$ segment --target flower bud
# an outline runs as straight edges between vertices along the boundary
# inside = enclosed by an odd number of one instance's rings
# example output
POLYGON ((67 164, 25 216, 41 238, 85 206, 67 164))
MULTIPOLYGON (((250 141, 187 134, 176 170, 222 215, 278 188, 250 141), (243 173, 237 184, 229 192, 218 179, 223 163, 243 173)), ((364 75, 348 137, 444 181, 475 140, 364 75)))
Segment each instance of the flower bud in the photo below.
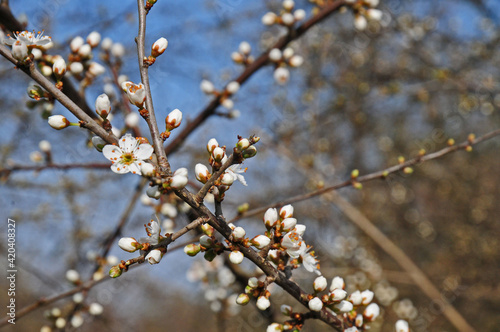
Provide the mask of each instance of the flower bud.
POLYGON ((365 12, 367 13, 367 17, 372 20, 379 21, 380 21, 383 15, 382 11, 377 9, 369 9, 365 12))
POLYGON ((38 85, 34 84, 32 84, 28 86, 27 91, 29 97, 33 99, 38 100, 43 97, 44 97, 45 93, 43 89, 38 85))
POLYGON ((70 125, 70 123, 64 116, 60 115, 53 115, 48 118, 48 122, 51 127, 58 130, 64 129, 70 125))
POLYGON ((39 148, 42 152, 46 153, 50 153, 51 151, 51 144, 47 140, 43 140, 39 142, 39 148))
POLYGON ((299 67, 303 64, 304 60, 302 56, 298 55, 293 55, 289 60, 289 65, 293 67, 299 67))
POLYGON ((284 304, 282 306, 281 304, 280 310, 283 315, 289 316, 293 311, 291 306, 284 304))
POLYGON ((202 183, 206 183, 210 177, 210 173, 207 167, 204 165, 200 163, 197 163, 195 167, 195 175, 196 179, 202 183))
POLYGON ((125 53, 125 49, 123 45, 120 43, 115 43, 111 46, 111 50, 110 51, 112 55, 118 58, 123 57, 125 53))
POLYGON ((138 125, 139 123, 139 115, 133 111, 125 116, 125 123, 127 127, 132 128, 138 125))
POLYGON ((101 36, 99 32, 95 31, 93 31, 87 36, 86 40, 89 45, 93 48, 97 47, 99 44, 101 40, 101 36))
POLYGON ((106 94, 102 94, 97 97, 95 104, 95 107, 96 113, 104 119, 108 116, 111 111, 111 104, 109 98, 106 94))
POLYGON ((243 150, 247 149, 250 145, 250 143, 248 139, 246 138, 242 138, 237 142, 236 146, 240 151, 243 150))
POLYGON ((291 230, 296 226, 297 222, 296 218, 287 218, 283 220, 281 224, 283 232, 287 232, 291 230))
POLYGON ((214 230, 214 228, 207 223, 204 224, 200 226, 202 227, 200 227, 203 233, 208 236, 213 236, 214 230))
MULTIPOLYGON (((107 37, 102 40, 101 46, 102 50, 107 51, 109 51, 111 48, 113 44, 113 43, 111 38, 107 37)), ((90 41, 89 44, 91 44, 90 41)))
POLYGON ((268 298, 264 296, 259 296, 256 303, 257 308, 261 310, 265 310, 270 307, 270 302, 268 298))
POLYGON ((278 214, 276 209, 274 208, 268 208, 264 215, 264 222, 267 228, 270 229, 276 225, 278 218, 278 214))
POLYGON ((249 295, 247 294, 242 293, 241 295, 240 293, 236 299, 236 303, 240 305, 245 305, 249 303, 250 299, 249 295))
POLYGON ((73 39, 70 43, 70 48, 73 53, 77 53, 80 48, 85 42, 83 38, 79 36, 78 36, 74 38, 73 39))
POLYGON ((106 69, 100 64, 96 62, 91 62, 88 69, 88 73, 95 77, 105 73, 106 69))
POLYGON ((268 245, 269 245, 270 241, 270 240, 267 236, 261 235, 259 235, 250 240, 250 243, 258 249, 262 249, 268 245))
POLYGON ((154 199, 159 199, 161 196, 161 192, 159 191, 159 187, 157 185, 149 187, 146 191, 147 196, 154 199))
POLYGON ((235 227, 232 233, 233 239, 236 240, 243 239, 245 237, 246 233, 246 232, 243 228, 238 226, 239 227, 235 227))
POLYGON ((287 60, 289 60, 294 54, 294 50, 290 47, 288 47, 283 50, 283 58, 287 60))
POLYGON ((327 281, 325 277, 321 276, 320 276, 316 278, 313 283, 313 287, 316 292, 320 292, 326 289, 327 285, 327 281))
POLYGON ((367 305, 373 300, 374 294, 373 292, 369 290, 364 290, 366 291, 361 292, 362 299, 362 303, 363 305, 367 305))
POLYGON ((281 16, 282 24, 286 26, 292 26, 295 22, 295 17, 290 13, 283 13, 281 16))
POLYGON ((199 240, 200 243, 203 247, 208 248, 212 247, 215 243, 213 238, 209 236, 205 235, 202 235, 199 240))
POLYGON ((83 72, 84 68, 83 64, 80 62, 72 62, 69 67, 70 70, 72 74, 77 75, 81 74, 83 72))
POLYGON ((274 62, 276 62, 280 61, 282 57, 282 53, 280 49, 276 48, 273 48, 269 53, 269 59, 274 62))
POLYGON ((355 321, 355 325, 358 327, 364 326, 363 325, 363 320, 364 320, 362 315, 360 314, 359 313, 356 317, 355 321))
POLYGON ((249 43, 245 41, 244 41, 239 44, 239 49, 238 47, 239 52, 245 55, 246 55, 250 54, 251 50, 251 47, 249 43))
POLYGON ((295 21, 299 21, 303 20, 306 16, 306 12, 302 9, 297 9, 299 10, 294 11, 293 15, 295 19, 295 21))
POLYGON ((41 71, 42 75, 48 77, 52 75, 53 71, 52 72, 52 67, 51 67, 47 65, 44 65, 41 67, 41 71))
POLYGON ((225 98, 221 103, 221 104, 224 108, 229 109, 227 110, 233 109, 234 105, 234 103, 231 99, 227 98, 225 98))
POLYGON ((226 87, 226 91, 230 94, 234 94, 239 90, 240 86, 240 84, 239 83, 235 81, 232 81, 228 83, 226 87))
POLYGON ((203 93, 207 94, 211 94, 215 91, 215 87, 214 87, 213 83, 207 80, 202 80, 200 84, 200 88, 203 93))
POLYGON ((151 54, 154 58, 158 57, 159 55, 163 54, 166 49, 168 45, 168 42, 166 38, 162 37, 161 37, 152 45, 151 54))
POLYGON ((109 272, 109 276, 112 278, 116 278, 120 276, 121 276, 122 272, 123 272, 121 268, 117 265, 112 267, 109 272))
POLYGON ((226 186, 230 186, 234 183, 235 179, 233 175, 226 173, 222 176, 221 183, 222 184, 226 186))
POLYGON ((124 237, 119 240, 118 245, 122 250, 129 252, 134 252, 142 247, 137 241, 135 238, 131 237, 124 237))
POLYGON ((371 304, 367 306, 363 314, 364 317, 369 321, 374 321, 379 315, 380 314, 380 310, 379 306, 375 303, 371 303, 371 304))
POLYGON ((244 57, 241 53, 237 52, 232 52, 231 54, 231 58, 235 63, 239 64, 243 63, 244 59, 244 57))
POLYGON ((216 139, 214 138, 213 138, 209 140, 207 144, 207 150, 211 155, 215 148, 219 147, 219 145, 216 139))
POLYGON ((97 136, 93 136, 91 140, 93 145, 96 149, 97 151, 102 152, 103 147, 108 143, 101 138, 102 137, 97 136))
POLYGON ((261 20, 263 24, 268 26, 271 25, 275 24, 276 22, 277 15, 276 14, 272 12, 268 12, 263 16, 261 20))
POLYGON ((57 79, 58 78, 59 79, 63 77, 67 69, 66 63, 64 59, 62 58, 60 58, 54 62, 53 67, 53 71, 57 79))
POLYGON ((248 159, 254 157, 257 153, 257 148, 256 150, 255 146, 251 145, 246 149, 242 151, 242 154, 243 158, 248 159))
POLYGON ((282 4, 283 8, 287 11, 289 11, 293 10, 295 4, 293 0, 284 0, 282 4))
POLYGON ((91 57, 92 55, 92 49, 90 45, 89 44, 85 44, 79 47, 78 54, 81 58, 86 59, 91 57))
POLYGON ((395 328, 396 332, 408 332, 410 331, 408 322, 404 320, 398 320, 395 324, 395 328))
POLYGON ((288 82, 290 74, 288 69, 283 67, 278 67, 274 72, 274 78, 277 83, 281 85, 282 85, 288 82))
POLYGON ((349 312, 353 310, 353 305, 351 302, 344 300, 339 303, 335 305, 335 309, 336 308, 342 312, 349 312))
POLYGON ((282 219, 290 218, 294 216, 293 215, 294 209, 292 205, 286 205, 281 208, 279 214, 282 219))
POLYGON ((217 147, 213 149, 212 154, 213 158, 216 162, 220 162, 224 156, 225 154, 225 153, 223 149, 219 147, 217 147))
POLYGON ((358 290, 349 295, 349 299, 352 303, 352 304, 356 306, 361 304, 362 300, 362 298, 361 294, 359 290, 358 290))
POLYGON ((315 297, 309 301, 308 304, 309 309, 313 311, 321 311, 321 310, 323 307, 323 302, 317 297, 315 297))
POLYGON ((345 289, 345 284, 344 279, 338 276, 333 278, 330 288, 330 291, 332 291, 335 289, 345 289))
POLYGON ((165 120, 166 126, 166 131, 170 131, 180 126, 182 119, 182 113, 179 109, 175 109, 169 113, 165 120))
POLYGON ((70 282, 75 283, 79 281, 80 280, 80 276, 78 272, 75 270, 71 269, 66 271, 66 279, 70 282))
POLYGON ((258 287, 258 279, 256 277, 252 277, 250 278, 249 279, 247 285, 252 289, 256 289, 254 288, 258 287))
POLYGON ((229 260, 234 264, 241 264, 244 258, 244 254, 239 251, 235 250, 236 251, 232 251, 229 256, 229 260))
POLYGON ((267 327, 266 332, 280 332, 284 331, 284 326, 278 323, 272 323, 267 327))
POLYGON ((158 249, 153 249, 155 250, 151 250, 145 258, 151 265, 156 264, 158 264, 161 260, 163 256, 163 252, 158 249))
POLYGON ((195 244, 189 244, 184 247, 184 252, 188 255, 192 257, 196 256, 201 250, 201 248, 199 245, 195 244))
POLYGON ((359 14, 357 16, 356 14, 354 21, 354 25, 356 29, 361 31, 365 29, 367 26, 367 21, 365 17, 359 14))
POLYGON ((332 290, 330 294, 330 300, 333 301, 340 301, 346 298, 347 292, 344 290, 339 288, 335 288, 337 289, 332 290))
POLYGON ((188 182, 188 177, 183 175, 175 175, 171 178, 170 187, 171 187, 175 189, 181 189, 185 187, 188 182))

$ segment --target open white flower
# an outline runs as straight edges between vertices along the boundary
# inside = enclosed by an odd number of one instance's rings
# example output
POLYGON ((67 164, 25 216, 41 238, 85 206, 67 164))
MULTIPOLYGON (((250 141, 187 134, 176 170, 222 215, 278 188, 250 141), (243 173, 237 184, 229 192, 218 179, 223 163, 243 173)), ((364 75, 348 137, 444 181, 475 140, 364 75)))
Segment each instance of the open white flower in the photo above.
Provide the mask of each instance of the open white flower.
POLYGON ((33 46, 41 46, 49 44, 51 41, 51 37, 47 36, 43 36, 44 31, 38 32, 38 33, 27 31, 21 31, 13 32, 14 36, 13 39, 10 35, 9 38, 3 40, 4 44, 13 45, 16 41, 20 41, 28 46, 28 47, 33 46))
POLYGON ((124 174, 130 172, 141 175, 141 165, 143 164, 143 160, 150 158, 153 152, 153 147, 147 143, 142 143, 131 135, 127 134, 119 139, 119 147, 112 145, 106 145, 103 149, 103 155, 114 164, 111 165, 112 171, 119 174, 124 174))
POLYGON ((159 222, 157 216, 153 214, 151 218, 149 223, 144 225, 147 233, 148 237, 142 238, 138 241, 141 243, 146 243, 146 242, 152 245, 154 245, 158 244, 162 237, 160 233, 161 233, 161 227, 159 222))
POLYGON ((243 175, 241 175, 241 173, 245 173, 247 169, 247 168, 242 169, 239 164, 236 164, 231 166, 225 171, 225 175, 227 175, 232 176, 233 180, 233 182, 237 180, 241 182, 244 186, 248 186, 247 185, 246 181, 243 175))

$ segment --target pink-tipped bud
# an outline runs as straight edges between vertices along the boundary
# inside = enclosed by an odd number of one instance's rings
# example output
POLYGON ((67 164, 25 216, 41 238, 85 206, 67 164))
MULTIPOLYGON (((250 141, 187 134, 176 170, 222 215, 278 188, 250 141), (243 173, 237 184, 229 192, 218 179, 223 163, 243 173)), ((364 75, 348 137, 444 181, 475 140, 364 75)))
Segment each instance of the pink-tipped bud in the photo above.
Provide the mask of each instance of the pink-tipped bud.
POLYGON ((152 46, 151 51, 151 55, 155 58, 164 53, 168 45, 168 42, 166 38, 162 37, 161 36, 152 46))
POLYGON ((136 239, 132 237, 124 237, 119 240, 118 245, 122 250, 129 252, 134 252, 142 247, 140 243, 138 243, 136 239))
POLYGON ((105 94, 102 94, 97 97, 95 104, 95 107, 96 113, 100 116, 105 119, 110 113, 111 111, 111 105, 109 97, 105 94))
POLYGON ((166 126, 166 131, 170 131, 180 126, 182 119, 182 113, 179 109, 175 109, 169 113, 165 120, 166 126))

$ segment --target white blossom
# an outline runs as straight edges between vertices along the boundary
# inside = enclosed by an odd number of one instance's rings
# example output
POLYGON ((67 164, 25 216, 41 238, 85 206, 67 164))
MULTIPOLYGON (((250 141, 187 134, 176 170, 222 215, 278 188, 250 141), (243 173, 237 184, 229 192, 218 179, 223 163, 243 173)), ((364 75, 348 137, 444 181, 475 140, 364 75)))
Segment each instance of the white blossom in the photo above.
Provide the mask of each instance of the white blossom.
POLYGON ((144 162, 145 159, 150 159, 153 152, 153 147, 147 143, 142 143, 131 135, 127 134, 120 138, 118 147, 114 145, 106 145, 103 149, 103 155, 114 164, 111 165, 112 171, 119 174, 124 174, 130 172, 141 175, 141 166, 144 162))
POLYGON ((4 44, 8 45, 12 45, 19 41, 23 43, 27 46, 41 46, 46 45, 51 42, 51 37, 47 36, 44 36, 44 31, 38 32, 36 34, 34 30, 31 32, 29 31, 13 32, 14 38, 8 35, 9 38, 3 40, 4 44))
POLYGON ((158 264, 161 260, 163 256, 163 253, 158 249, 154 249, 150 251, 145 258, 151 265, 156 264, 158 264))
POLYGON ((321 311, 321 310, 323 307, 323 302, 317 297, 315 297, 309 301, 308 304, 309 309, 313 311, 321 311))

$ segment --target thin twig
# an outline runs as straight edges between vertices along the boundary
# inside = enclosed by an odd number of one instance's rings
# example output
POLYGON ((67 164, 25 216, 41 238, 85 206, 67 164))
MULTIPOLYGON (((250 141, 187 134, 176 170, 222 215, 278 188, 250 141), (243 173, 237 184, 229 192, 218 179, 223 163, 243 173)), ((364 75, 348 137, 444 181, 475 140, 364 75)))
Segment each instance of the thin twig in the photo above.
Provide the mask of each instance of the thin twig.
POLYGON ((4 174, 8 174, 12 172, 19 171, 33 171, 37 172, 52 169, 64 170, 73 169, 77 169, 81 168, 86 169, 109 169, 111 164, 109 163, 92 163, 88 164, 78 163, 73 164, 57 164, 37 165, 27 166, 21 165, 17 165, 6 168, 0 169, 0 176, 4 174))
POLYGON ((146 17, 147 13, 145 9, 143 0, 137 0, 138 5, 139 27, 138 35, 136 39, 137 45, 138 57, 141 80, 144 86, 146 93, 146 108, 148 112, 148 116, 145 118, 148 124, 150 132, 152 136, 153 146, 155 150, 159 165, 162 169, 162 173, 171 174, 171 169, 163 145, 163 140, 160 136, 153 105, 149 81, 148 69, 148 65, 144 63, 145 55, 145 51, 144 49, 145 45, 146 17))
POLYGON ((217 179, 233 164, 234 159, 234 155, 233 154, 228 157, 228 158, 226 162, 221 166, 219 170, 212 174, 211 176, 203 186, 198 192, 196 195, 196 198, 198 202, 202 202, 204 198, 217 179))

